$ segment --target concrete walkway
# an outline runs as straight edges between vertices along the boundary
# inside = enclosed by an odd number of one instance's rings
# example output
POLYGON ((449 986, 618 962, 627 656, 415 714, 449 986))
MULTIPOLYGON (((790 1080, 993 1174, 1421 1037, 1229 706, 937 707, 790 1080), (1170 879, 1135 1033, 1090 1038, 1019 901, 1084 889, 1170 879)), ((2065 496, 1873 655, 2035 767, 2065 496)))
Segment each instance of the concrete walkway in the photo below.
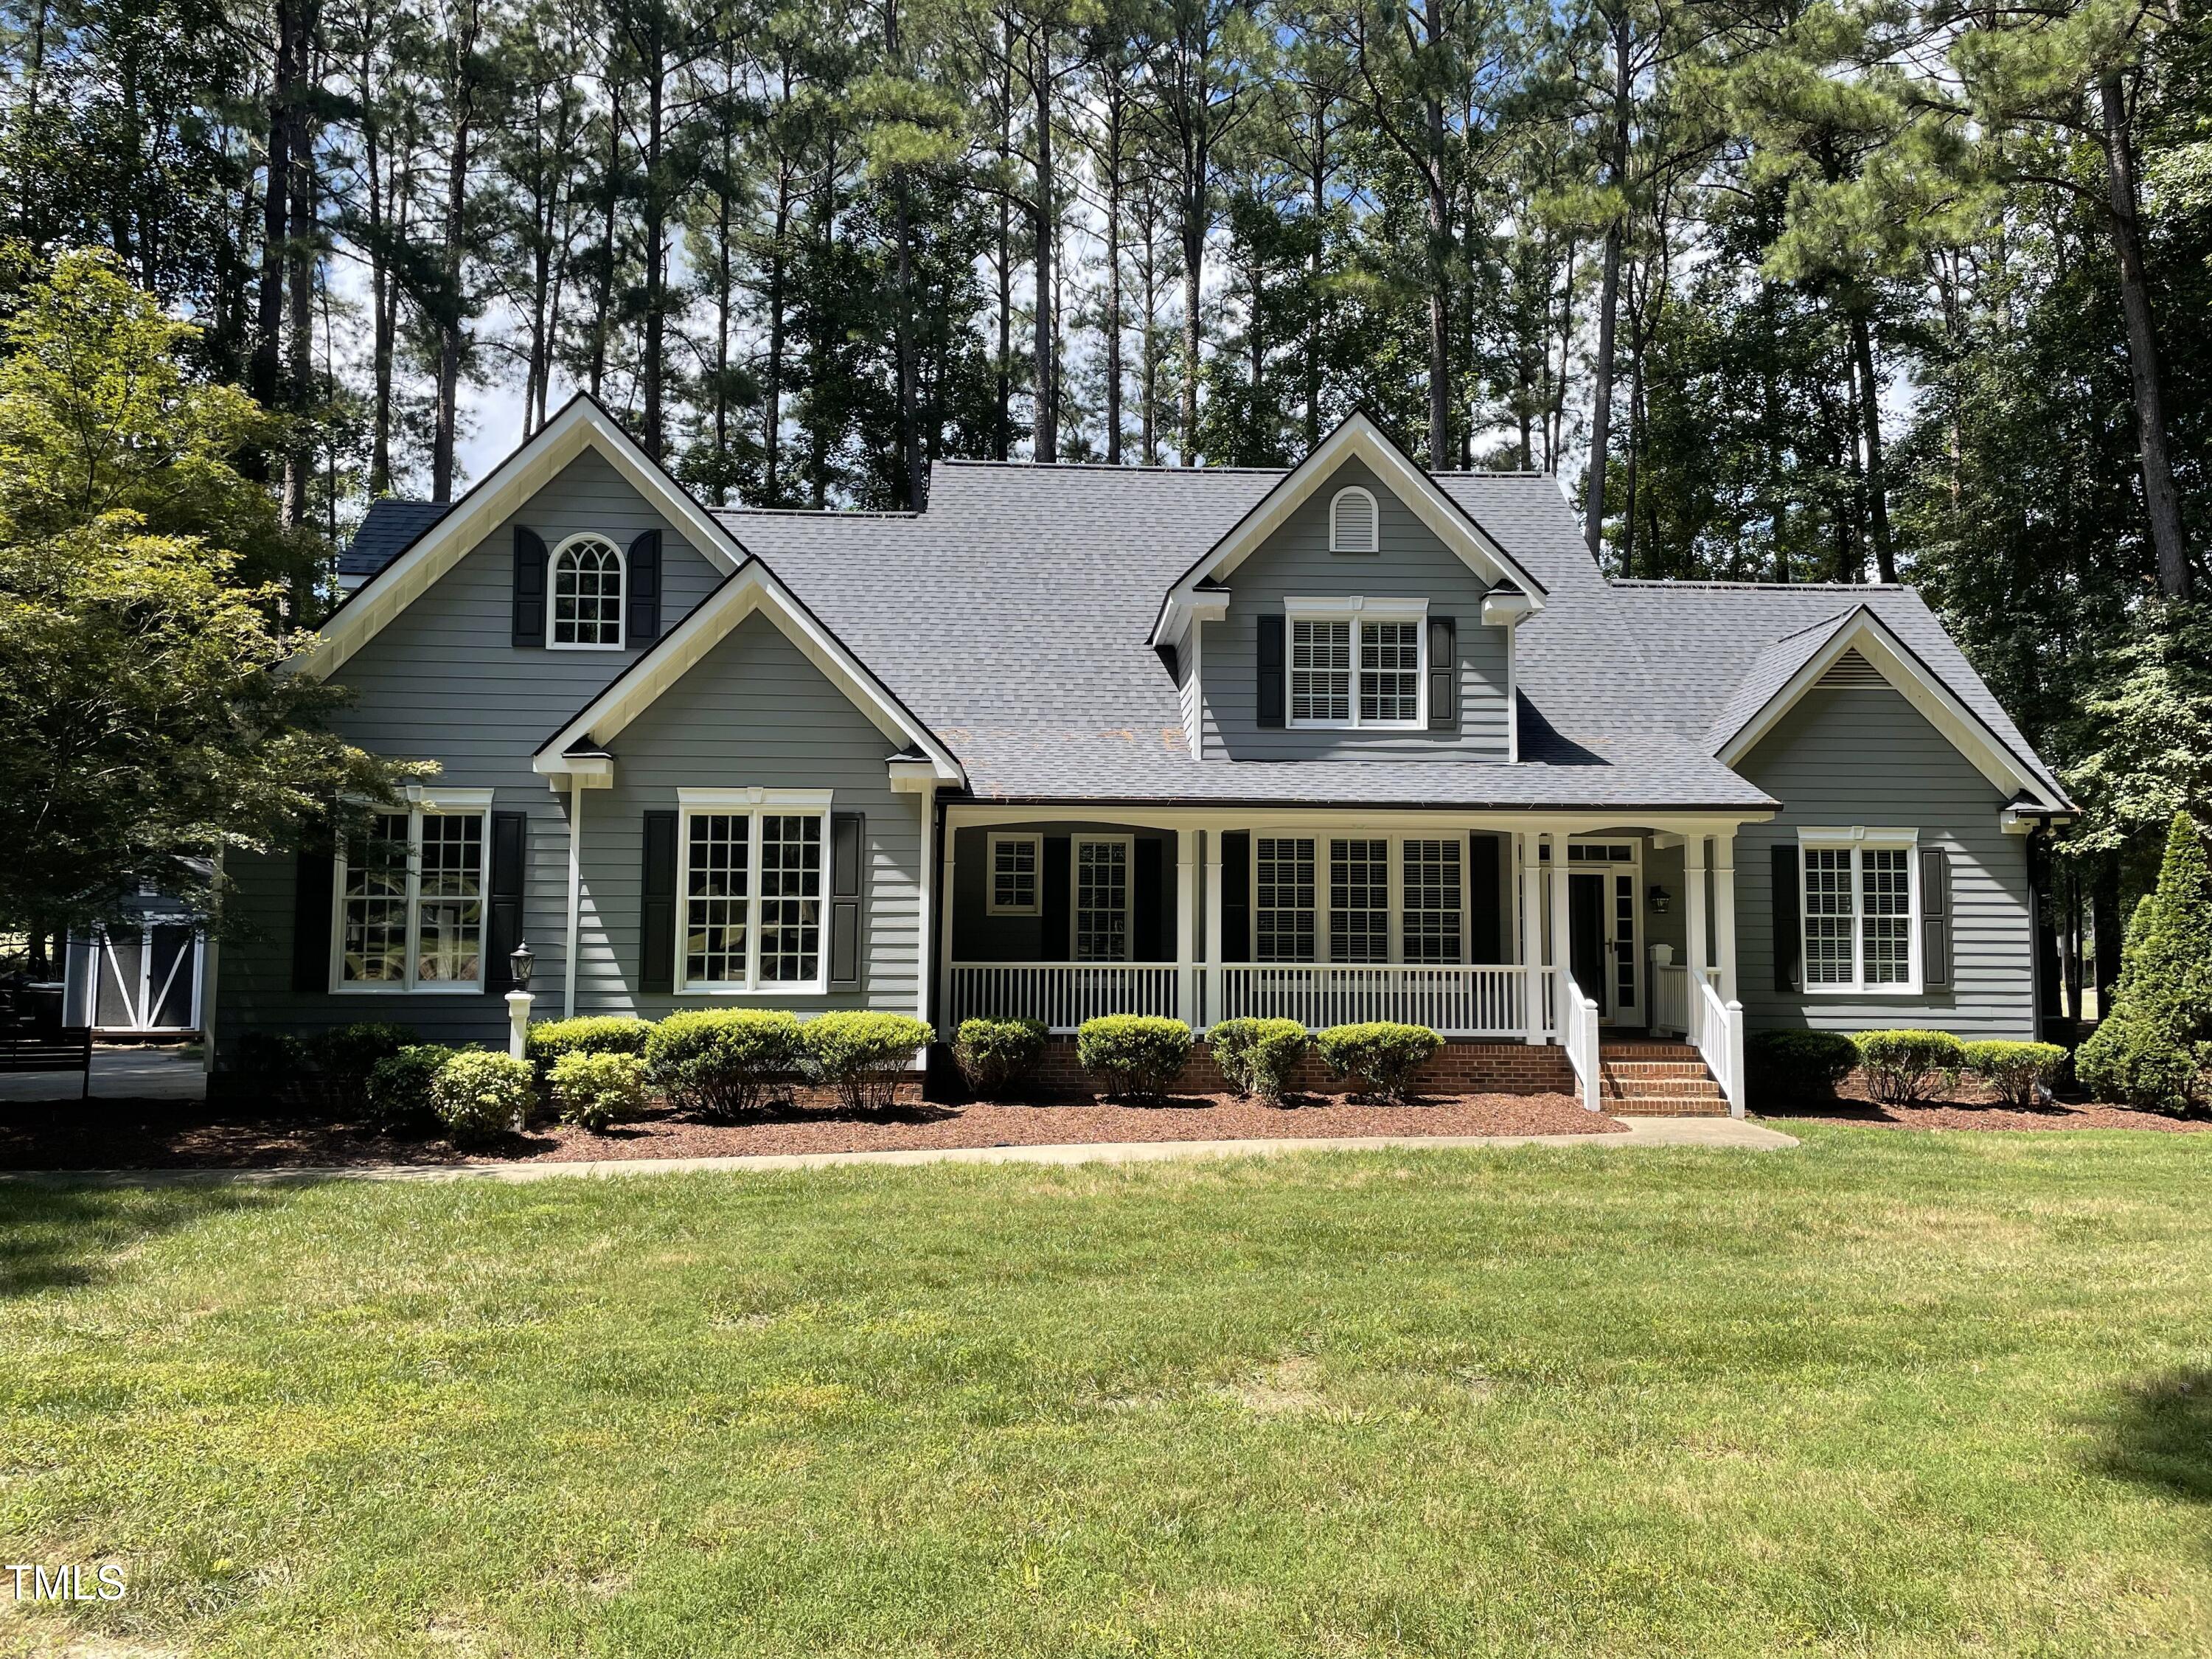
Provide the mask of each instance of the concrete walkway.
POLYGON ((475 1179, 517 1183, 574 1176, 645 1176, 678 1173, 769 1173, 846 1166, 908 1166, 936 1164, 1078 1165, 1358 1152, 1536 1146, 1615 1150, 1671 1147, 1771 1151, 1796 1147, 1798 1139, 1762 1125, 1726 1118, 1623 1119, 1627 1133, 1467 1136, 1389 1136, 1326 1139, 1280 1139, 1030 1146, 696 1158, 549 1161, 505 1164, 311 1167, 252 1170, 95 1170, 69 1172, 0 1172, 0 1182, 93 1182, 103 1184, 279 1183, 330 1181, 445 1182, 475 1179))

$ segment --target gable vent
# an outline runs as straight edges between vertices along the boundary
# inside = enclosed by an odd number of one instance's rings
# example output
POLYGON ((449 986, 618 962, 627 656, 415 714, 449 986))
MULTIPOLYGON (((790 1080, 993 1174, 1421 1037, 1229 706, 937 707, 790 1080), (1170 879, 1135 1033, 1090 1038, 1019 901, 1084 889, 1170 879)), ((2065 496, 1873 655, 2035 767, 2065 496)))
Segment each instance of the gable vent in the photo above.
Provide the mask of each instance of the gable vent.
POLYGON ((1340 553, 1373 553, 1377 551, 1377 509, 1374 496, 1366 489, 1352 486, 1339 492, 1332 501, 1330 550, 1340 553))
POLYGON ((1888 684, 1877 669, 1859 652, 1852 650, 1845 653, 1822 676, 1818 684, 1820 689, 1832 690, 1887 689, 1888 684))

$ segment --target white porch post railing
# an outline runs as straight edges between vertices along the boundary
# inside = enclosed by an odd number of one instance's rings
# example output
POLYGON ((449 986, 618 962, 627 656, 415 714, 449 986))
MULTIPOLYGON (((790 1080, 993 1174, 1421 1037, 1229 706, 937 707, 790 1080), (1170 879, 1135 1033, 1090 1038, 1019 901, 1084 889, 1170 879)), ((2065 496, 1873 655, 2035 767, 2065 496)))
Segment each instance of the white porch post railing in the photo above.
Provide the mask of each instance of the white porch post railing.
POLYGON ((1672 961, 1672 947, 1662 944, 1650 947, 1650 1025, 1654 1033, 1668 1032, 1686 1034, 1689 1030, 1691 991, 1689 969, 1672 961))
POLYGON ((1731 1116, 1742 1117, 1746 1111, 1744 1014, 1741 1001, 1723 999, 1716 982, 1716 971, 1689 975, 1692 988, 1686 1040, 1696 1048, 1728 1100, 1731 1116))
POLYGON ((1089 1018, 1112 1014, 1134 1014, 1182 1018, 1185 1013, 1177 996, 1182 969, 1175 963, 954 963, 951 969, 948 1023, 953 1029, 968 1018, 1025 1018, 1041 1021, 1054 1032, 1072 1032, 1089 1018))
POLYGON ((1174 891, 1176 920, 1177 995, 1182 1018, 1198 1024, 1198 970, 1195 965, 1197 935, 1197 830, 1184 828, 1176 832, 1176 874, 1174 891))
POLYGON ((1595 1001, 1583 993, 1567 967, 1561 966, 1553 975, 1559 986, 1562 1013, 1561 1031, 1563 1043, 1577 1079, 1582 1103, 1587 1111, 1601 1111, 1600 1052, 1600 1013, 1595 1001))
POLYGON ((1445 1036, 1466 1037, 1520 1038, 1527 1026, 1526 975, 1518 965, 1282 963, 1230 963, 1219 969, 1220 1004, 1208 1018, 1290 1018, 1313 1028, 1370 1020, 1391 1020, 1426 1025, 1445 1036))

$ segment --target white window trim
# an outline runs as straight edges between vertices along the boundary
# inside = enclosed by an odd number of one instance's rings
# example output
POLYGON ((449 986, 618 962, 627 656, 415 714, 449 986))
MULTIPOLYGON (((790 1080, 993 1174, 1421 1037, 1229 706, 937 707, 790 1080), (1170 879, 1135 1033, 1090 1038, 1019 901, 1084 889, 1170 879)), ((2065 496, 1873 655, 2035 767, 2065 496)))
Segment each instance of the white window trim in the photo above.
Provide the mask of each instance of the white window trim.
POLYGON ((1041 914, 1041 892, 1042 882, 1042 834, 989 832, 987 836, 987 854, 985 862, 986 914, 993 915, 1034 916, 1041 914), (1032 848, 1031 876, 1033 900, 1027 905, 1001 905, 997 899, 996 875, 998 850, 1002 844, 1027 842, 1032 848))
POLYGON ((1798 945, 1800 994, 1813 997, 1917 997, 1923 994, 1922 892, 1916 829, 1820 826, 1802 828, 1797 831, 1799 896, 1798 945), (1863 872, 1859 852, 1865 848, 1905 850, 1908 897, 1907 929, 1908 978, 1903 982, 1868 983, 1865 978, 1863 872), (1809 942, 1807 937, 1808 878, 1805 854, 1808 848, 1852 848, 1850 878, 1853 977, 1849 982, 1814 984, 1811 978, 1809 942))
MULTIPOLYGON (((1122 935, 1127 952, 1119 962, 1135 962, 1133 926, 1136 881, 1135 836, 1127 834, 1082 834, 1071 836, 1069 858, 1067 960, 1073 963, 1079 960, 1076 954, 1080 910, 1079 878, 1081 866, 1080 848, 1086 844, 1121 844, 1125 850, 1122 921, 1122 935)), ((1098 963, 1108 959, 1089 958, 1084 962, 1098 963)))
POLYGON ((404 977, 398 981, 347 981, 343 979, 347 857, 345 841, 342 836, 332 860, 331 946, 327 979, 331 994, 351 996, 483 995, 490 931, 490 866, 492 838, 489 820, 494 792, 488 788, 465 788, 412 783, 404 787, 404 804, 368 804, 371 811, 389 816, 404 810, 410 820, 406 858, 404 977), (418 982, 422 827, 424 815, 477 817, 481 820, 478 884, 480 915, 477 979, 418 982))
POLYGON ((1355 828, 1255 831, 1247 882, 1248 956, 1253 966, 1445 967, 1467 965, 1472 945, 1472 859, 1464 831, 1415 832, 1384 834, 1355 828), (1310 963, 1262 963, 1258 955, 1258 842, 1259 838, 1315 841, 1315 960, 1310 963), (1387 842, 1386 880, 1389 927, 1387 956, 1382 962, 1337 963, 1330 957, 1332 863, 1330 842, 1335 840, 1382 840, 1387 842), (1455 840, 1460 843, 1459 958, 1453 962, 1408 962, 1404 955, 1405 900, 1405 846, 1407 842, 1455 840))
POLYGON ((674 994, 680 996, 745 996, 761 1000, 826 994, 829 975, 832 790, 685 787, 678 788, 674 994), (745 979, 742 981, 690 981, 688 977, 690 821, 696 815, 747 816, 749 823, 745 979), (763 819, 770 815, 816 817, 821 820, 817 972, 811 981, 762 983, 760 977, 763 819))
POLYGON ((1380 528, 1379 507, 1373 492, 1361 486, 1352 485, 1338 490, 1329 500, 1329 550, 1333 553, 1370 555, 1380 552, 1380 528), (1370 526, 1373 534, 1372 544, 1364 547, 1348 546, 1340 540, 1338 531, 1338 505, 1347 496, 1363 496, 1368 504, 1370 526))
POLYGON ((1348 622, 1350 660, 1349 720, 1334 720, 1296 718, 1291 712, 1295 703, 1292 635, 1286 633, 1284 665, 1285 727, 1293 729, 1392 731, 1426 731, 1429 722, 1429 653, 1426 599, 1291 596, 1283 600, 1286 629, 1293 629, 1296 621, 1348 622), (1415 717, 1406 720, 1365 720, 1360 717, 1361 644, 1364 626, 1368 623, 1414 623, 1417 647, 1415 717))
POLYGON ((548 558, 545 591, 547 649, 562 651, 607 652, 626 650, 629 586, 628 554, 616 538, 599 532, 581 532, 562 539, 548 558), (562 557, 580 544, 588 542, 611 548, 617 556, 619 577, 617 605, 617 639, 614 643, 560 642, 556 640, 558 574, 562 557))

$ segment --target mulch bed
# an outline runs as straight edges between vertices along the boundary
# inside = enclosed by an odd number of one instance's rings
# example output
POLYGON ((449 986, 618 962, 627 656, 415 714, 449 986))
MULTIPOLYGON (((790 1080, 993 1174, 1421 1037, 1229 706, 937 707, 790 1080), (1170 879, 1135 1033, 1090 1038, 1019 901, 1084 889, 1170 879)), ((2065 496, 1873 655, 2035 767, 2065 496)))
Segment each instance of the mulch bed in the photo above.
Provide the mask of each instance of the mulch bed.
POLYGON ((664 1110, 600 1134, 567 1126, 545 1123, 494 1150, 463 1152, 442 1139, 394 1136, 300 1109, 120 1101, 0 1106, 0 1170, 48 1170, 548 1162, 1036 1145, 1376 1136, 1626 1133, 1625 1127, 1562 1095, 1435 1097, 1402 1106, 1361 1103, 1332 1097, 1297 1097, 1277 1106, 1225 1095, 1176 1097, 1157 1107, 1092 1101, 1042 1104, 901 1105, 878 1115, 803 1105, 766 1109, 744 1122, 712 1123, 664 1110))
POLYGON ((2064 1096, 2036 1109, 2023 1109, 2008 1104, 1988 1089, 1966 1081, 1944 1098, 1893 1107, 1874 1101, 1856 1073, 1839 1087, 1835 1099, 1803 1101, 1784 1107, 1762 1107, 1755 1115, 1764 1119, 1824 1121, 1917 1130, 2053 1130, 2118 1128, 2159 1132, 2187 1132, 2212 1129, 2212 1121, 2185 1119, 2064 1096))

